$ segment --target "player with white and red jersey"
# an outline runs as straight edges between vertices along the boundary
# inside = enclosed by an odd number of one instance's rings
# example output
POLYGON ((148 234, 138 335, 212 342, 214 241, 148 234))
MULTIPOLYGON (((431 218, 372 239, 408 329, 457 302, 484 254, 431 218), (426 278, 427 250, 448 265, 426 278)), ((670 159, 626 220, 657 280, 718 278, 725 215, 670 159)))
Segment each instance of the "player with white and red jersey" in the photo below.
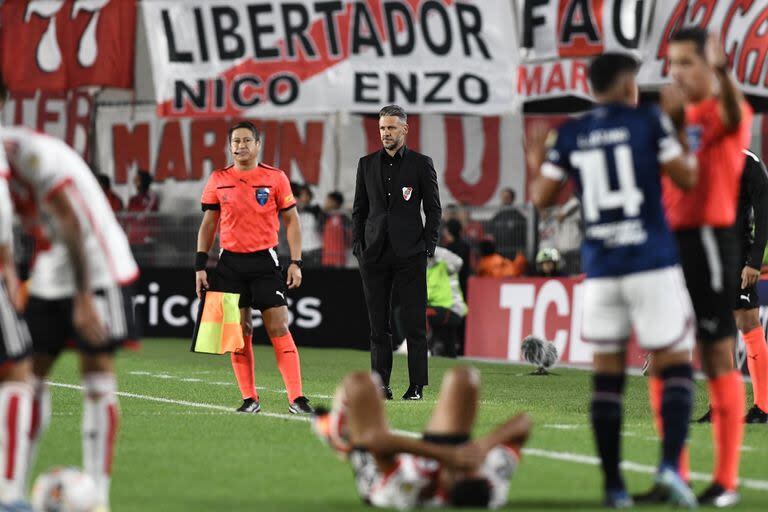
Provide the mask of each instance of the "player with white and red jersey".
POLYGON ((10 187, 15 206, 26 228, 34 232, 38 242, 37 252, 32 265, 26 314, 33 342, 34 390, 29 457, 33 460, 38 442, 51 417, 50 392, 44 380, 66 343, 74 341, 80 353, 84 392, 84 410, 82 434, 84 469, 96 482, 101 510, 108 509, 111 466, 118 421, 114 353, 122 344, 134 338, 133 315, 127 286, 138 277, 138 267, 131 253, 127 238, 118 223, 93 173, 76 152, 60 140, 22 128, 3 128, 0 135, 10 166, 10 187))
POLYGON ((13 255, 13 213, 8 184, 9 171, 5 156, 0 145, 0 441, 0 509, 24 510, 25 482, 27 466, 28 438, 31 417, 32 389, 29 383, 32 371, 31 358, 32 341, 26 324, 19 311, 19 295, 20 283, 16 272, 13 255))
POLYGON ((511 478, 518 466, 521 448, 530 431, 530 420, 526 414, 517 414, 484 437, 469 441, 476 414, 479 389, 479 374, 474 368, 458 366, 446 372, 436 407, 421 439, 396 434, 389 429, 385 416, 381 383, 376 375, 360 372, 349 374, 337 388, 332 411, 316 410, 312 424, 314 432, 342 458, 348 460, 353 468, 357 492, 363 501, 373 506, 406 509, 420 507, 465 506, 499 508, 507 503, 511 478))

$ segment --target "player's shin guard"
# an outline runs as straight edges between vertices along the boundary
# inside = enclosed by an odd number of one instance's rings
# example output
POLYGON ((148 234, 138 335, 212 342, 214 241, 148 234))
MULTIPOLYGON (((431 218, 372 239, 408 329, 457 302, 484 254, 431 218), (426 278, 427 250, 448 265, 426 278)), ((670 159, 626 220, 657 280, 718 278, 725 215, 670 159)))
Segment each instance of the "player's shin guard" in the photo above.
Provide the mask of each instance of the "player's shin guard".
POLYGON ((45 380, 33 376, 32 384, 31 424, 29 431, 29 440, 27 470, 25 488, 29 487, 31 475, 36 459, 40 439, 47 429, 50 423, 52 412, 50 388, 45 380))
POLYGON ((625 486, 620 473, 619 465, 621 457, 620 452, 620 434, 622 422, 622 398, 625 381, 625 375, 606 375, 596 374, 593 378, 593 393, 590 412, 592 426, 604 476, 604 486, 607 491, 623 490, 625 486))
POLYGON ((691 364, 682 364, 666 368, 660 373, 663 384, 661 407, 662 429, 662 464, 673 468, 679 472, 679 460, 687 439, 692 406, 693 372, 691 364))
POLYGON ((278 367, 284 382, 288 396, 289 402, 293 402, 298 397, 303 395, 300 362, 297 349, 291 334, 289 332, 283 336, 272 338, 271 340, 277 361, 278 367))
POLYGON ((754 399, 754 404, 764 412, 768 412, 768 346, 766 343, 765 334, 762 327, 759 326, 743 335, 746 344, 748 370, 752 380, 752 384, 754 399))
POLYGON ((28 458, 28 436, 31 418, 32 391, 29 384, 20 382, 10 381, 0 384, 0 451, 2 476, 0 476, 0 503, 10 503, 23 499, 26 495, 25 486, 28 458))
POLYGON ((712 415, 712 430, 715 452, 715 461, 714 481, 719 484, 727 490, 735 490, 738 483, 738 470, 744 427, 743 421, 745 404, 745 387, 739 370, 734 370, 709 380, 710 399, 712 415))
POLYGON ((252 335, 244 336, 244 346, 241 352, 234 352, 230 354, 234 374, 243 399, 252 398, 258 401, 258 394, 255 385, 255 375, 254 371, 255 367, 254 356, 252 342, 252 335))
POLYGON ((109 506, 109 490, 114 449, 118 430, 119 418, 116 378, 112 373, 94 373, 87 373, 84 378, 84 411, 82 429, 83 455, 84 469, 95 481, 100 505, 109 506))
MULTIPOLYGON (((664 438, 664 432, 662 414, 662 404, 664 388, 664 382, 661 378, 652 376, 648 380, 648 384, 649 398, 654 420, 654 424, 657 434, 661 440, 664 438)), ((684 481, 690 482, 690 465, 689 454, 687 445, 683 445, 678 462, 678 472, 684 481)))

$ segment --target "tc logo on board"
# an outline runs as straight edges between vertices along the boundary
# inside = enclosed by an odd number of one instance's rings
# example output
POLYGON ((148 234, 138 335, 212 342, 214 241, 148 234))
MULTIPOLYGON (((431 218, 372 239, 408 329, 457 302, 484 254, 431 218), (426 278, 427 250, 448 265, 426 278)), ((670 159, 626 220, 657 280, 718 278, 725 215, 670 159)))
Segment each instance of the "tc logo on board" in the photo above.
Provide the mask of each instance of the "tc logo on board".
POLYGON ((263 206, 268 202, 270 193, 269 188, 265 187, 261 187, 256 189, 255 193, 256 199, 259 205, 263 206))

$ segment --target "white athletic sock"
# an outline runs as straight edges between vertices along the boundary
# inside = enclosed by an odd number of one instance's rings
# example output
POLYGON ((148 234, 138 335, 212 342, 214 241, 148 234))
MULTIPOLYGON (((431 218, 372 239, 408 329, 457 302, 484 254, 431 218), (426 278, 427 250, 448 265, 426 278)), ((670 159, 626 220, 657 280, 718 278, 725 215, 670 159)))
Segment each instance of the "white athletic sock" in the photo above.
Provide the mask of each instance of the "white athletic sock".
POLYGON ((119 421, 119 412, 116 392, 117 388, 116 377, 110 373, 94 373, 84 375, 84 411, 82 429, 84 471, 92 477, 96 484, 100 505, 109 506, 109 491, 112 461, 119 421))
POLYGON ((26 478, 32 394, 31 386, 27 383, 8 381, 0 384, 0 503, 11 503, 18 500, 24 499, 26 494, 24 485, 26 478))
POLYGON ((51 395, 49 386, 45 380, 37 377, 32 377, 31 425, 30 423, 27 466, 24 489, 28 490, 30 486, 30 480, 36 460, 40 440, 42 436, 47 430, 50 423, 52 412, 51 395))

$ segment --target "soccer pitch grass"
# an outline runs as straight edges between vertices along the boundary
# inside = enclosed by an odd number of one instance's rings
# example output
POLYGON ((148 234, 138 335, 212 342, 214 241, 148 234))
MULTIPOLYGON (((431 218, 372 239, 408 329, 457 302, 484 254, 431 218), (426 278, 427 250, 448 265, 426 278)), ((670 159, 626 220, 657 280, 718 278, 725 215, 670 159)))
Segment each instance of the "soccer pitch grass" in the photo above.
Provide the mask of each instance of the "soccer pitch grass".
MULTIPOLYGON (((124 352, 117 357, 122 417, 112 483, 112 508, 113 512, 144 511, 333 511, 370 510, 356 496, 350 467, 336 458, 311 432, 306 418, 288 417, 287 402, 271 346, 254 347, 262 414, 245 415, 232 412, 241 402, 227 356, 210 356, 189 353, 187 340, 152 340, 146 340, 140 352, 124 352)), ((512 483, 509 510, 600 510, 600 476, 587 419, 590 380, 588 371, 558 369, 553 377, 528 376, 531 367, 478 363, 482 376, 481 401, 476 431, 481 434, 517 411, 528 410, 536 423, 527 450, 512 483)), ((54 409, 51 426, 43 440, 36 471, 62 464, 81 466, 80 425, 82 406, 75 355, 66 353, 51 376, 54 409)), ((624 473, 631 491, 644 491, 651 483, 650 469, 656 462, 659 451, 649 416, 644 378, 632 377, 629 382, 625 405, 624 459, 633 463, 624 473)), ((300 348, 305 392, 314 405, 329 404, 335 387, 346 372, 369 367, 369 354, 359 351, 300 348)), ((742 458, 743 500, 738 510, 768 510, 768 425, 747 425, 742 458)), ((443 372, 458 362, 435 357, 430 360, 431 383, 422 402, 388 401, 387 409, 393 428, 420 432, 433 408, 443 372)), ((691 437, 692 468, 703 478, 693 482, 697 492, 706 486, 712 459, 710 426, 692 425, 691 437)), ((407 388, 406 358, 396 355, 392 387, 397 396, 407 388)), ((699 414, 706 408, 706 386, 699 380, 694 413, 699 414)))

